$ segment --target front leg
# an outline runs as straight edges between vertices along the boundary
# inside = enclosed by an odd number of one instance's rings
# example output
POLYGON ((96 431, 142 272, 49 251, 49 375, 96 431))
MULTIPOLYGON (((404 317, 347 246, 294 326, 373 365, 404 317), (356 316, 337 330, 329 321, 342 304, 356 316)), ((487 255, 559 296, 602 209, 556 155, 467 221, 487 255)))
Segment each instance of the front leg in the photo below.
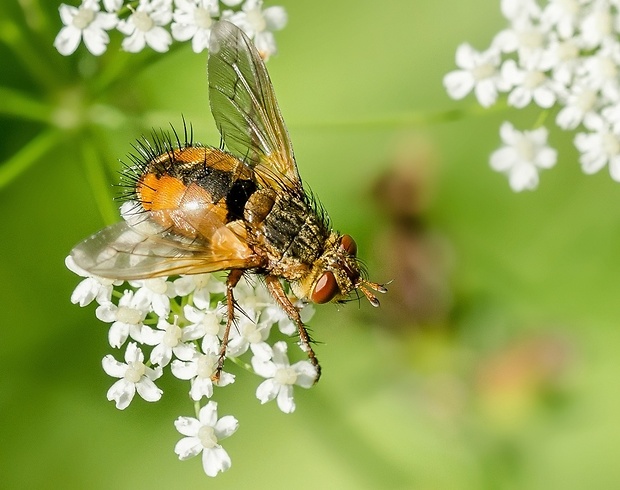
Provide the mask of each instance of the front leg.
POLYGON ((219 382, 220 377, 226 356, 227 345, 229 341, 230 328, 235 321, 235 301, 233 291, 243 274, 243 270, 239 269, 234 269, 229 272, 226 284, 227 319, 227 321, 223 337, 216 369, 214 373, 211 377, 212 381, 216 383, 219 382))
POLYGON ((318 382, 321 374, 321 367, 311 345, 312 341, 302 320, 298 309, 291 302, 285 292, 279 279, 275 276, 267 275, 265 278, 267 288, 280 307, 285 311, 288 316, 297 326, 302 348, 306 352, 311 363, 316 368, 316 376, 314 382, 318 382))

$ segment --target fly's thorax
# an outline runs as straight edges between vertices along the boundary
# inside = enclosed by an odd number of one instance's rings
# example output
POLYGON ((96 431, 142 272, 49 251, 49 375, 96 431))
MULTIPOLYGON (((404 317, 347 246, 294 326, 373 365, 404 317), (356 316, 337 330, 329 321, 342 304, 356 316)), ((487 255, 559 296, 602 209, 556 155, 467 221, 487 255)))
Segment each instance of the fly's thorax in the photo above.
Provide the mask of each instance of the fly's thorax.
POLYGON ((335 232, 331 232, 329 237, 325 244, 325 249, 322 255, 315 261, 307 274, 298 281, 292 283, 293 292, 300 298, 309 300, 315 303, 326 303, 332 301, 342 301, 354 290, 359 286, 361 274, 358 261, 356 257, 357 250, 355 242, 349 235, 340 235, 335 232))
POLYGON ((308 271, 325 250, 330 233, 325 222, 317 213, 305 195, 291 192, 275 192, 271 190, 261 189, 252 196, 246 204, 245 218, 253 229, 255 244, 269 257, 270 269, 285 272, 271 272, 289 280, 298 280, 301 270, 308 271), (291 273, 285 273, 288 267, 291 273))

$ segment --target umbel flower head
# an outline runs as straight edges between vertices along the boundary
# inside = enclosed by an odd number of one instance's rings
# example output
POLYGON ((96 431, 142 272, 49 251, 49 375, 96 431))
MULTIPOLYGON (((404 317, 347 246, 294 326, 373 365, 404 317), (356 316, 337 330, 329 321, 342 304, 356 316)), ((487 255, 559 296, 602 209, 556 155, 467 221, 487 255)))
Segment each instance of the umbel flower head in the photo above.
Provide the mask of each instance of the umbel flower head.
MULTIPOLYGON (((107 397, 120 410, 127 408, 135 398, 136 393, 145 401, 156 402, 165 394, 155 383, 167 370, 175 378, 188 384, 188 398, 197 408, 196 417, 179 417, 174 424, 184 437, 174 449, 180 459, 185 460, 202 453, 203 469, 208 476, 215 476, 231 467, 231 461, 220 441, 236 432, 239 422, 232 416, 217 418, 217 390, 234 385, 236 375, 223 370, 214 381, 226 321, 224 304, 225 296, 224 277, 213 274, 205 274, 126 283, 89 276, 69 256, 66 260, 68 268, 84 278, 72 294, 72 301, 82 306, 97 302, 96 316, 109 325, 108 339, 112 348, 125 351, 120 362, 117 355, 107 354, 102 361, 103 370, 116 380, 108 390, 107 397)), ((238 305, 245 312, 231 331, 226 367, 241 367, 253 371, 264 380, 258 385, 256 396, 261 403, 276 399, 278 407, 286 414, 295 411, 293 387, 311 388, 317 372, 300 348, 299 354, 302 359, 291 365, 288 360, 286 342, 277 339, 288 338, 296 328, 287 317, 273 312, 277 308, 263 284, 244 281, 236 290, 238 305)), ((312 316, 312 306, 303 307, 305 320, 312 316)))
POLYGON ((157 52, 167 52, 174 41, 190 42, 194 52, 199 53, 208 47, 212 24, 221 19, 228 20, 243 29, 254 42, 265 60, 277 51, 273 32, 281 29, 287 24, 287 16, 283 7, 273 6, 264 9, 262 0, 146 0, 82 0, 80 6, 60 5, 59 11, 63 26, 53 43, 59 53, 66 56, 74 53, 82 40, 90 53, 99 56, 105 52, 110 40, 109 31, 115 30, 123 36, 122 49, 128 52, 137 53, 148 47, 157 52))
MULTIPOLYGON (((577 131, 574 141, 584 173, 592 174, 607 166, 612 179, 620 182, 620 44, 620 5, 615 0, 540 0, 502 0, 499 5, 508 25, 494 37, 488 49, 478 51, 465 42, 456 50, 456 64, 458 68, 444 76, 444 85, 451 98, 460 99, 473 92, 481 106, 488 107, 496 103, 500 95, 504 95, 509 106, 519 109, 534 105, 544 112, 537 120, 543 119, 547 112, 554 109, 555 123, 562 130, 577 131)), ((507 174, 513 191, 537 188, 540 170, 552 167, 556 161, 556 152, 547 146, 548 129, 536 125, 529 131, 520 131, 505 122, 501 130, 501 138, 505 146, 491 155, 491 168, 507 174)))

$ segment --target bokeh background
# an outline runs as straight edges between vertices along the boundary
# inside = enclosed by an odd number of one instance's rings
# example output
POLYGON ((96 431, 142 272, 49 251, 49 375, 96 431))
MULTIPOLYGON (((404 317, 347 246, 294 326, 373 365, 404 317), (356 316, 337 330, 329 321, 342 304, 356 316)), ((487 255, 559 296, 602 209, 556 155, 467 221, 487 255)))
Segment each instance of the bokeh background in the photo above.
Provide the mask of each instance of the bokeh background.
POLYGON ((325 375, 313 390, 296 390, 297 410, 292 416, 280 413, 274 403, 262 407, 254 396, 257 378, 237 371, 239 386, 219 393, 220 414, 234 413, 242 427, 224 444, 233 460, 233 469, 213 480, 203 474, 199 459, 179 463, 172 449, 179 438, 172 420, 193 411, 183 384, 163 378, 164 398, 155 405, 137 399, 122 413, 104 398, 112 381, 101 369, 101 358, 108 353, 107 326, 95 320, 94 304, 82 309, 68 301, 78 278, 64 268, 64 258, 75 243, 118 217, 112 184, 133 140, 155 127, 181 126, 181 114, 192 123, 198 141, 220 143, 208 109, 204 55, 195 55, 187 44, 165 55, 120 53, 118 35, 104 56, 95 59, 82 46, 73 57, 63 58, 51 46, 60 25, 55 1, 4 0, 0 8, 0 254, 0 422, 0 488, 128 489, 173 488, 375 489, 616 488, 620 485, 620 337, 619 312, 620 188, 604 171, 591 177, 581 174, 570 134, 553 130, 549 141, 560 151, 557 168, 543 173, 538 191, 514 195, 504 177, 490 170, 487 157, 499 144, 498 125, 507 119, 523 130, 535 123, 538 111, 478 110, 473 100, 451 101, 442 89, 442 76, 454 68, 455 46, 466 40, 481 50, 504 25, 497 0, 469 0, 448 3, 431 0, 387 0, 380 2, 279 0, 289 13, 289 25, 276 36, 280 51, 268 64, 304 180, 324 203, 337 227, 355 237, 374 281, 392 281, 381 310, 353 302, 344 307, 320 306, 312 322, 325 375))

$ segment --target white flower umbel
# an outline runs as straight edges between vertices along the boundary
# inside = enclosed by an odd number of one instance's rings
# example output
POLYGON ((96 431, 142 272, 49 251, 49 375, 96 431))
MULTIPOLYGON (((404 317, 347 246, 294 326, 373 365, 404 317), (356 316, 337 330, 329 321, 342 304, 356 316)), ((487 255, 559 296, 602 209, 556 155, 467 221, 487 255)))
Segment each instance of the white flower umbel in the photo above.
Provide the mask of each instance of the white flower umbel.
POLYGON ((501 138, 505 146, 495 151, 491 156, 491 165, 494 170, 508 174, 510 186, 516 192, 533 189, 537 187, 539 180, 538 173, 539 169, 547 169, 555 165, 557 157, 557 151, 547 146, 548 130, 543 127, 533 131, 526 131, 522 132, 515 129, 511 123, 505 121, 500 128, 501 138))
POLYGON ((204 471, 208 476, 213 477, 219 473, 228 470, 231 466, 231 460, 225 449, 220 445, 219 441, 232 435, 238 428, 238 422, 235 417, 228 415, 218 419, 217 402, 211 401, 199 410, 198 418, 188 417, 179 417, 174 423, 177 430, 185 437, 178 441, 174 449, 180 460, 185 460, 196 456, 202 452, 202 462, 204 471))
POLYGON ((154 369, 150 368, 144 364, 144 356, 141 350, 134 342, 128 344, 125 354, 125 363, 117 362, 112 355, 105 356, 102 362, 103 369, 109 375, 119 379, 108 391, 107 396, 108 400, 115 401, 117 409, 124 410, 131 402, 136 392, 145 400, 151 402, 158 401, 161 397, 163 392, 155 385, 154 380, 158 379, 162 374, 161 369, 154 369))
POLYGON ((98 56, 104 53, 110 40, 107 31, 113 29, 118 23, 117 14, 100 12, 99 0, 84 0, 79 8, 63 4, 59 8, 59 13, 64 26, 54 40, 54 47, 63 55, 67 56, 73 54, 77 49, 82 39, 86 47, 92 54, 98 56))
MULTIPOLYGON (((444 78, 444 85, 450 97, 459 99, 473 91, 481 106, 487 107, 494 104, 505 91, 507 104, 517 109, 534 106, 543 111, 535 120, 543 120, 552 109, 559 129, 578 132, 574 139, 584 173, 593 173, 608 164, 612 179, 620 181, 620 171, 616 162, 620 106, 620 3, 616 0, 501 0, 500 7, 508 23, 507 27, 493 37, 490 48, 479 52, 464 43, 457 48, 457 70, 449 73, 444 78)), ((551 167, 556 161, 556 154, 546 144, 547 130, 518 133, 513 128, 501 130, 502 135, 510 133, 518 140, 527 141, 528 151, 518 150, 512 143, 493 154, 491 164, 494 169, 508 173, 513 190, 533 189, 538 185, 538 169, 551 167), (528 152, 538 156, 538 160, 527 156, 528 152), (535 143, 534 139, 545 140, 544 144, 535 143)))
POLYGON ((316 376, 316 370, 309 361, 300 361, 290 366, 287 354, 287 346, 285 342, 281 341, 274 344, 273 349, 268 349, 267 354, 262 348, 259 352, 253 351, 255 355, 252 359, 252 365, 256 373, 266 378, 257 388, 256 396, 263 404, 276 398, 279 409, 285 413, 291 413, 296 409, 293 397, 293 386, 296 385, 305 388, 310 388, 314 383, 316 376))

